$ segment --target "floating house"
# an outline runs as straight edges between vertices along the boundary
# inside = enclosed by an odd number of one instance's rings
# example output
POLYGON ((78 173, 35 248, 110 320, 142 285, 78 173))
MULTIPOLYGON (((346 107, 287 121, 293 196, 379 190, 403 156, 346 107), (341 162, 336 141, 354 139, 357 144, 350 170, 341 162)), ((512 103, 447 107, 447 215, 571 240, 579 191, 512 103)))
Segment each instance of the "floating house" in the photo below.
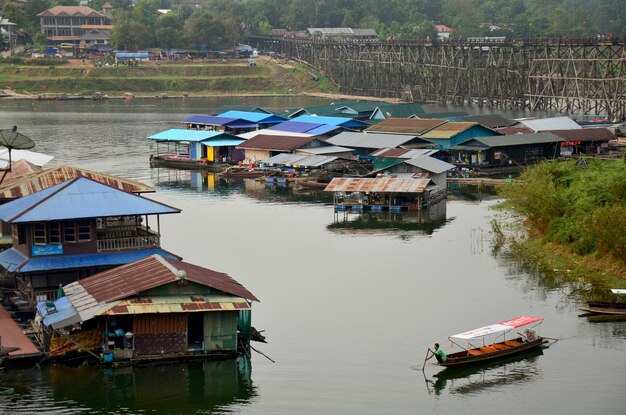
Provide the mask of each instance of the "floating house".
POLYGON ((451 147, 449 151, 458 166, 484 167, 488 168, 508 166, 515 167, 523 166, 546 159, 557 159, 560 154, 560 146, 565 140, 552 133, 544 132, 545 133, 522 134, 482 137, 477 137, 451 147))
POLYGON ((160 255, 152 255, 147 257, 74 282, 63 287, 64 296, 52 302, 41 302, 36 305, 40 323, 38 333, 42 343, 46 345, 52 358, 66 358, 79 351, 87 351, 105 363, 122 360, 149 360, 188 357, 200 357, 222 359, 236 356, 240 350, 249 353, 249 344, 252 337, 251 316, 252 301, 259 301, 250 291, 226 274, 160 255))
POLYGON ((258 135, 240 144, 237 148, 243 150, 245 159, 252 161, 261 161, 282 153, 293 153, 296 149, 303 148, 317 148, 324 145, 324 142, 312 136, 306 137, 286 136, 262 135, 258 135))
POLYGON ((178 258, 160 248, 160 215, 178 213, 179 209, 106 185, 85 177, 77 177, 70 180, 4 204, 0 206, 0 220, 11 226, 13 247, 0 253, 0 270, 14 285, 19 295, 13 302, 20 308, 28 309, 34 307, 35 302, 57 298, 59 285, 64 285, 107 269, 156 254, 169 258, 178 258))
POLYGON ((243 154, 235 148, 245 141, 241 138, 225 133, 214 131, 206 131, 175 129, 170 129, 148 137, 156 142, 156 153, 150 156, 151 165, 180 168, 205 169, 220 169, 226 166, 231 162, 237 162, 244 159, 243 154))
POLYGON ((417 211, 428 205, 431 201, 431 191, 441 194, 441 189, 433 183, 431 179, 424 177, 401 177, 382 176, 374 178, 333 178, 324 191, 334 192, 334 208, 338 211, 368 211, 377 212, 390 211, 394 212, 409 211, 417 211))
POLYGON ((432 148, 436 148, 446 150, 455 145, 459 144, 476 137, 480 137, 498 135, 496 131, 483 126, 475 122, 447 122, 431 129, 420 136, 421 138, 433 143, 432 148))
POLYGON ((392 118, 405 118, 426 117, 422 106, 418 103, 403 103, 401 104, 379 104, 372 113, 370 117, 370 121, 381 121, 392 118))
POLYGON ((561 142, 560 156, 573 156, 583 154, 587 155, 602 154, 607 152, 609 146, 608 142, 615 139, 615 135, 607 128, 597 128, 569 129, 567 130, 552 130, 548 131, 566 141, 561 142))
POLYGON ((345 128, 337 125, 331 125, 319 123, 315 123, 291 121, 287 121, 268 128, 269 131, 281 131, 308 134, 322 138, 326 137, 327 138, 340 132, 345 130, 345 128))
POLYGON ((370 133, 378 133, 405 134, 415 136, 420 136, 437 127, 448 122, 444 119, 396 118, 389 118, 366 129, 365 132, 370 133))
POLYGON ((346 117, 361 120, 365 120, 369 119, 378 106, 383 104, 378 102, 343 101, 338 101, 328 105, 310 106, 288 111, 288 118, 294 118, 302 115, 333 116, 346 117))
POLYGON ((582 126, 581 126, 570 118, 565 116, 561 116, 559 117, 526 119, 519 120, 519 123, 523 126, 535 132, 540 132, 556 130, 571 130, 582 129, 582 126))
POLYGON ((320 124, 332 126, 343 127, 344 129, 348 129, 356 131, 361 131, 369 126, 368 124, 362 121, 350 118, 344 117, 324 116, 304 115, 300 115, 300 116, 293 118, 292 121, 306 123, 320 124))
POLYGON ((481 125, 491 129, 495 129, 507 127, 510 127, 517 124, 518 122, 514 120, 509 119, 498 114, 485 114, 483 115, 475 115, 467 116, 463 117, 463 120, 469 122, 475 122, 481 125))
MULTIPOLYGON (((447 172, 455 168, 455 165, 443 161, 424 154, 408 159, 400 159, 394 164, 382 169, 386 175, 387 174, 398 177, 404 177, 408 174, 413 176, 422 177, 427 177, 445 193, 447 186, 447 172)), ((434 194, 434 189, 431 189, 431 198, 434 194)))
POLYGON ((200 115, 194 115, 184 119, 183 121, 186 125, 188 129, 213 131, 235 135, 248 131, 257 130, 259 127, 257 123, 252 122, 237 118, 200 115))

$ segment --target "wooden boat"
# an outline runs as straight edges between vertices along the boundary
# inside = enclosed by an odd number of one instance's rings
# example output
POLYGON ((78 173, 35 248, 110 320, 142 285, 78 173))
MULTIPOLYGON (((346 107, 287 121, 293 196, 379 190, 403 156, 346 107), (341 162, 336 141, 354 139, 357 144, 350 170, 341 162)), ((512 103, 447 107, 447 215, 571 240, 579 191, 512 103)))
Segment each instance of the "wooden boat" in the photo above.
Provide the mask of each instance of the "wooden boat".
POLYGON ((462 351, 449 354, 445 362, 439 362, 438 365, 449 368, 456 367, 462 367, 474 364, 481 364, 535 349, 548 344, 551 339, 538 336, 535 329, 542 323, 543 319, 538 317, 523 316, 448 337, 452 343, 460 347, 462 351), (518 333, 517 329, 528 326, 523 333, 518 333), (493 342, 486 343, 486 338, 493 338, 493 342), (506 338, 511 332, 516 334, 510 338, 506 338), (467 347, 458 344, 463 342, 467 343, 467 347), (477 345, 480 341, 483 345, 477 345))
POLYGON ((266 170, 253 169, 238 167, 232 167, 221 173, 221 177, 234 179, 239 178, 243 179, 248 178, 255 178, 264 177, 270 173, 266 170))
MULTIPOLYGON (((581 310, 591 314, 604 315, 611 315, 626 316, 626 302, 593 301, 588 301, 586 307, 582 307, 581 310)), ((622 295, 626 295, 626 289, 612 289, 612 294, 622 295)))
POLYGON ((219 172, 228 167, 228 164, 223 162, 208 162, 204 160, 192 160, 187 157, 179 157, 175 155, 152 155, 150 158, 150 167, 164 167, 188 170, 206 170, 219 172))

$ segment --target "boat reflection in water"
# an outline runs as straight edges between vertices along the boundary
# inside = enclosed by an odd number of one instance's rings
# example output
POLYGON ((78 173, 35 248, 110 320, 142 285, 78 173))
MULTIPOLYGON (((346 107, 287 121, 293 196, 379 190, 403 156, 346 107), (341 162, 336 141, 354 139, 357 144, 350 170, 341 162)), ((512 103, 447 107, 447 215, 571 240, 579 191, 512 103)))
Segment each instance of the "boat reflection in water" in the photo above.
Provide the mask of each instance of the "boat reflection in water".
POLYGON ((407 238, 415 234, 431 235, 435 231, 454 219, 446 217, 446 202, 445 200, 418 212, 383 212, 375 213, 369 212, 355 213, 347 211, 339 212, 335 212, 334 222, 326 227, 333 232, 345 234, 361 234, 366 235, 389 234, 400 234, 401 238, 407 238))
POLYGON ((78 405, 88 407, 93 411, 132 412, 140 411, 162 413, 196 413, 200 411, 215 413, 233 412, 233 408, 248 404, 256 394, 251 378, 251 362, 247 357, 243 356, 236 359, 221 361, 203 361, 116 368, 101 368, 87 367, 73 368, 62 366, 51 367, 50 376, 55 401, 74 402, 78 405))
POLYGON ((429 394, 434 392, 437 396, 447 389, 450 394, 473 395, 479 395, 510 384, 519 384, 531 382, 539 377, 540 373, 537 363, 538 359, 543 353, 542 349, 535 349, 507 358, 500 359, 496 362, 465 368, 447 368, 434 375, 434 379, 426 379, 426 383, 429 394))

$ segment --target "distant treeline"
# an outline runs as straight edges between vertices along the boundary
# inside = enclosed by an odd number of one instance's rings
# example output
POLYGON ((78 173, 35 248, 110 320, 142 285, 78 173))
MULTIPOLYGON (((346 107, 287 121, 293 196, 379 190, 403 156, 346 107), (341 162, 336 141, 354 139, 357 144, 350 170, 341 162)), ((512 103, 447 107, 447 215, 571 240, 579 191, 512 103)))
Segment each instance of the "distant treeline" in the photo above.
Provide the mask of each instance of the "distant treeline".
MULTIPOLYGON (((269 34, 274 27, 292 31, 315 27, 374 28, 381 38, 394 37, 434 37, 435 24, 444 24, 454 29, 452 36, 507 36, 519 38, 540 37, 592 37, 605 36, 622 37, 626 35, 626 10, 623 0, 370 0, 206 0, 200 8, 193 8, 180 0, 138 0, 134 7, 129 0, 107 0, 114 8, 112 41, 115 48, 133 50, 153 47, 168 48, 227 48, 244 39, 246 34, 269 34), (159 14, 158 9, 172 9, 168 14, 159 14)), ((34 43, 44 44, 45 40, 39 32, 39 20, 37 14, 55 5, 77 5, 77 0, 30 0, 25 3, 7 3, 2 14, 19 25, 31 35, 34 43)), ((91 0, 90 7, 100 12, 106 0, 91 0)))
POLYGON ((558 162, 544 162, 525 171, 522 175, 520 181, 501 189, 501 193, 522 213, 527 217, 531 229, 551 242, 559 243, 570 248, 572 252, 582 255, 612 256, 615 260, 626 262, 626 154, 623 160, 608 161, 558 162))

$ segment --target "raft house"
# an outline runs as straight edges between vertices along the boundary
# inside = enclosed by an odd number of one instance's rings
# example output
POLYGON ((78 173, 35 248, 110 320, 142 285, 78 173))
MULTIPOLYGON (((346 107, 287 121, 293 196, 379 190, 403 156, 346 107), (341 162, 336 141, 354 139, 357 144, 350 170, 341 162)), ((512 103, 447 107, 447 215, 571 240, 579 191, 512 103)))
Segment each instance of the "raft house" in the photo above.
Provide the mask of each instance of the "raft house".
POLYGON ((82 355, 104 363, 190 358, 219 359, 234 358, 240 353, 250 354, 250 341, 254 338, 251 323, 251 303, 258 300, 250 291, 226 274, 157 254, 111 269, 72 283, 63 287, 63 296, 53 301, 37 303, 37 333, 41 343, 48 349, 51 358, 57 360, 69 359, 82 355))
POLYGON ((150 162, 152 167, 167 167, 189 169, 200 169, 219 170, 244 159, 243 153, 237 150, 236 146, 242 144, 245 140, 227 133, 212 131, 203 131, 179 129, 170 129, 148 137, 156 142, 155 153, 150 156, 150 162))

